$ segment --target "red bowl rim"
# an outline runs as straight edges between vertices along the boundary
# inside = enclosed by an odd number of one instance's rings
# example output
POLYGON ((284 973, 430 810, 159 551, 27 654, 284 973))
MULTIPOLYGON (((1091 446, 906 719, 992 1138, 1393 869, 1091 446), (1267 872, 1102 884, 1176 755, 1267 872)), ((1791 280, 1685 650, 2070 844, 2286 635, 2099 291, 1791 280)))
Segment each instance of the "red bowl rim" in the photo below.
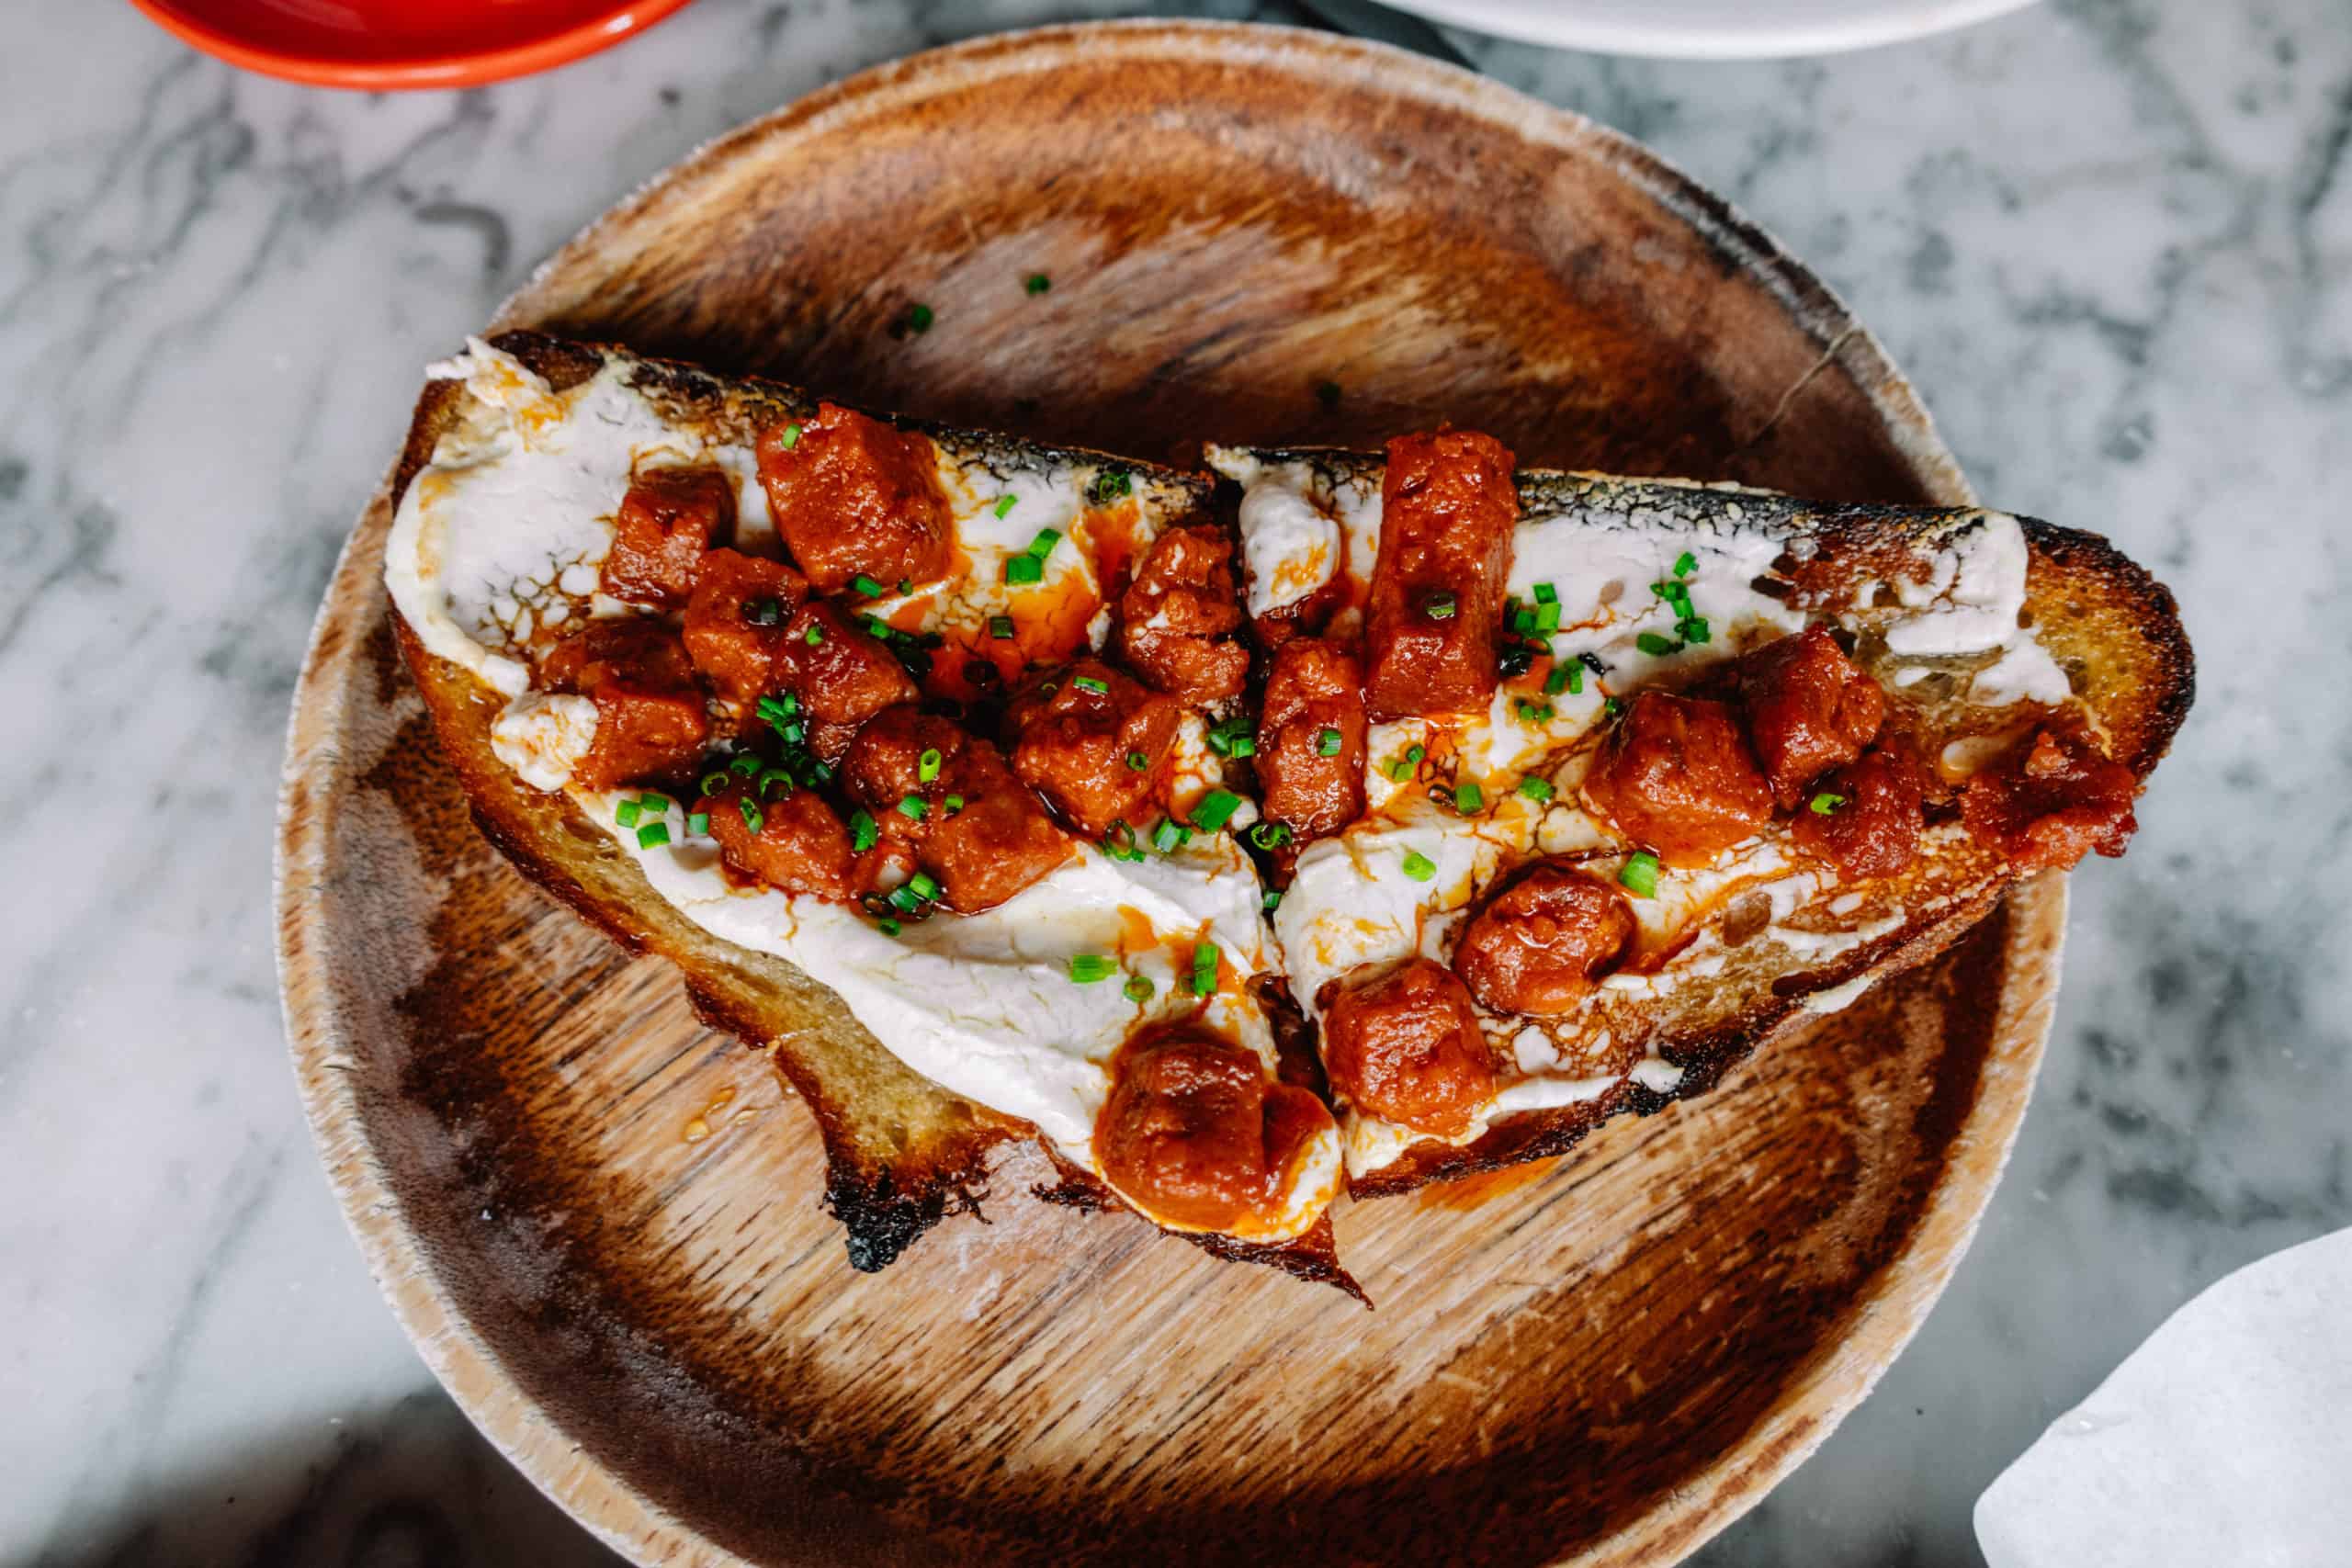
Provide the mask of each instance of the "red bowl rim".
POLYGON ((309 85, 367 90, 433 89, 477 85, 549 69, 592 54, 655 24, 687 4, 689 0, 618 0, 602 16, 526 41, 500 49, 368 61, 264 49, 189 16, 170 0, 132 0, 132 4, 156 23, 193 47, 239 67, 277 78, 309 85))

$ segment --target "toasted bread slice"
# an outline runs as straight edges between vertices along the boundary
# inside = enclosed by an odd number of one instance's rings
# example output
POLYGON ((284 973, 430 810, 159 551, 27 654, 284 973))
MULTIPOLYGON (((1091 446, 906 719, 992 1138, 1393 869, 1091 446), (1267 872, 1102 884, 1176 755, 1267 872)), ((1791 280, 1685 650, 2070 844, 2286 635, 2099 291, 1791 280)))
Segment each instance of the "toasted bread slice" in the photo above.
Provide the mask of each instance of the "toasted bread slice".
MULTIPOLYGON (((467 663, 435 652, 422 630, 396 610, 394 621, 405 659, 429 708, 442 750, 466 788, 479 829, 525 874, 632 951, 656 953, 677 965, 699 1015, 765 1052, 817 1118, 829 1161, 826 1202, 846 1228, 849 1261, 865 1271, 882 1269, 947 1213, 978 1207, 995 1145, 1036 1135, 1035 1128, 941 1087, 894 1057, 822 981, 779 959, 715 936, 655 891, 638 859, 566 795, 530 787, 497 752, 493 728, 512 694, 467 663)), ((720 457, 747 463, 757 426, 812 416, 818 404, 808 393, 775 382, 725 379, 683 365, 639 358, 623 350, 512 332, 490 344, 560 394, 614 367, 665 422, 729 447, 720 457)), ((1097 455, 910 423, 947 454, 993 469, 1124 475, 1146 520, 1173 524, 1204 512, 1210 489, 1201 479, 1097 455)), ((1335 1259, 1329 1216, 1283 1244, 1254 1244, 1219 1234, 1183 1233, 1216 1256, 1264 1263, 1356 1292, 1335 1259)), ((469 392, 462 379, 430 380, 417 406, 392 490, 396 505, 463 417, 469 392)), ((1096 1207, 1118 1206, 1102 1187, 1074 1178, 1048 1194, 1096 1207)))
MULTIPOLYGON (((2193 661, 2170 593, 2098 536, 1979 510, 1821 504, 1731 487, 1520 469, 1510 618, 1522 660, 1485 712, 1374 726, 1366 748, 1367 814, 1337 837, 1306 847, 1275 918, 1294 992, 1312 1015, 1353 975, 1415 957, 1453 964, 1465 918, 1527 861, 1548 856, 1628 889, 1637 929, 1622 965, 1563 1015, 1536 1019, 1478 1009, 1501 1078, 1467 1126, 1441 1135, 1346 1111, 1351 1192, 1373 1197, 1561 1152, 1614 1112, 1650 1113, 1715 1085, 1729 1066, 1786 1028, 1944 950, 2033 866, 1968 832, 1951 801, 1978 770, 2013 757, 2042 726, 2084 727, 2107 755, 2143 783, 2178 729, 2193 697, 2193 661), (1581 790, 1624 705, 1647 690, 1738 703, 1740 654, 1820 624, 1883 692, 1886 730, 1933 770, 1919 858, 1897 874, 1851 876, 1797 848, 1789 800, 1757 835, 1685 869, 1660 867, 1581 790)), ((1321 449, 1260 451, 1210 447, 1209 463, 1242 489, 1238 509, 1252 618, 1267 649, 1306 635, 1354 646, 1369 636, 1363 612, 1382 534, 1383 457, 1321 449)), ((1798 797, 1793 810, 1833 813, 1846 803, 1827 789, 1798 797)))

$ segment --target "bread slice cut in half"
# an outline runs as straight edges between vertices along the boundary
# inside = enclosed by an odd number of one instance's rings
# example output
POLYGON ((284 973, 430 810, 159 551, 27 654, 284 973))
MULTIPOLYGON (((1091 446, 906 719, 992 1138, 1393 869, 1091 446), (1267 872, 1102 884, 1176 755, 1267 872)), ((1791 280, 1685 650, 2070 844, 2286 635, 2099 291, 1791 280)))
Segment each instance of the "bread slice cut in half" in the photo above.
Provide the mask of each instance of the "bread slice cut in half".
POLYGON ((1519 469, 1489 438, 1454 432, 1398 439, 1383 454, 1210 448, 1209 464, 1234 485, 1247 603, 1268 671, 1255 759, 1265 818, 1293 828, 1278 850, 1276 927, 1291 990, 1317 1026, 1357 1197, 1558 1153, 1614 1111, 1650 1112, 1713 1086, 1730 1065, 1784 1028, 1946 948, 2019 878, 2123 849, 2138 789, 2182 722, 2193 694, 2192 660, 2169 593, 2098 536, 1985 510, 1817 504, 1732 487, 1519 469))
POLYGON ((1329 1203, 1562 1150, 1604 1116, 1697 1093, 1775 1031, 1942 948, 2022 876, 2123 847, 2135 795, 2188 707, 2190 660, 2166 592, 2096 537, 1988 512, 1817 506, 1736 489, 1519 471, 1498 444, 1464 431, 1401 438, 1383 455, 1210 449, 1214 477, 857 412, 794 389, 529 333, 506 333, 433 370, 399 466, 385 575, 402 649, 484 834, 522 871, 622 942, 675 963, 701 1015, 767 1053, 818 1118, 853 1264, 879 1269, 943 1216, 977 1203, 1000 1145, 1035 1141, 1059 1171, 1041 1198, 1129 1211, 1213 1252, 1356 1290, 1334 1254, 1329 1203))

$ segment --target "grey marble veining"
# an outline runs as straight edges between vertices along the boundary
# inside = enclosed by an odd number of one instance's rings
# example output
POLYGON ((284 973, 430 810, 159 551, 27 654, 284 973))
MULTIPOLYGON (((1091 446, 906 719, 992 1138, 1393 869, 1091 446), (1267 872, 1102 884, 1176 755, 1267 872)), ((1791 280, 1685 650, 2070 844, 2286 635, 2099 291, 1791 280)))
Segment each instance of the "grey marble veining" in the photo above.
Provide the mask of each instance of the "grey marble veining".
MULTIPOLYGON (((849 71, 959 35, 1071 15, 1070 6, 701 2, 638 41, 548 76, 480 92, 369 97, 316 93, 236 74, 189 54, 119 4, 21 8, 0 114, 0 831, 9 880, 0 1032, 0 1562, 476 1563, 608 1561, 475 1438, 423 1371, 369 1282, 316 1169, 288 1074, 271 969, 268 884, 274 784, 290 684, 322 582, 430 356, 445 350, 578 224, 706 137, 849 71)), ((2127 858, 2078 877, 2064 989, 2044 1074, 2009 1176, 1949 1295, 1874 1395, 1787 1485, 1702 1555, 1710 1568, 1974 1562, 1967 1509, 1986 1481, 2193 1291, 2256 1255, 2352 1222, 2352 33, 2340 0, 2077 0, 1927 42, 1818 62, 1716 65, 1607 61, 1449 36, 1494 76, 1639 135, 1737 202, 1835 284, 1910 373, 1982 491, 2004 506, 2108 530, 2176 587, 2201 659, 2200 701, 2127 858)), ((1281 6, 1215 11, 1297 20, 1281 6)))

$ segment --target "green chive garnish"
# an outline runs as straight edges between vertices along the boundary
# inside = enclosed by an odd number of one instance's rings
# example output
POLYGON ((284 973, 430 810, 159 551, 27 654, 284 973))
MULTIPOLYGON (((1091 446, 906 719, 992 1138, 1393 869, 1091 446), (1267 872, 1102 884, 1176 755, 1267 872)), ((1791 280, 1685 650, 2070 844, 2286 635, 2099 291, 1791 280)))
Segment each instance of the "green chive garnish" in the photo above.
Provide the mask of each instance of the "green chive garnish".
POLYGON ((1231 792, 1220 788, 1211 790, 1194 808, 1192 817, 1192 826, 1203 832, 1216 832, 1224 827, 1242 803, 1241 797, 1231 792))
POLYGON ((1133 487, 1131 475, 1126 469, 1114 468, 1099 472, 1089 483, 1086 498, 1091 506, 1101 509, 1130 494, 1133 487))
POLYGON ((1128 769, 1138 773, 1147 771, 1150 765, 1148 757, 1142 750, 1131 750, 1125 753, 1125 761, 1128 769))
POLYGON ((1042 582, 1043 563, 1036 556, 1025 553, 1007 558, 1002 578, 1006 583, 1012 585, 1033 584, 1042 582))
POLYGON ((965 807, 965 798, 959 794, 949 794, 944 797, 943 804, 944 815, 950 817, 956 815, 965 807))
POLYGON ((1696 563, 1694 555, 1687 550, 1681 553, 1674 564, 1673 570, 1677 577, 1686 577, 1695 570, 1696 563))
POLYGON ((740 796, 738 804, 741 816, 748 830, 756 835, 762 831, 764 820, 763 813, 749 794, 740 796))
POLYGON ((1261 906, 1264 911, 1271 913, 1278 908, 1283 896, 1280 890, 1270 890, 1264 894, 1261 899, 1261 906))
POLYGON ((1009 615, 1000 615, 990 616, 989 623, 989 636, 996 640, 1012 640, 1016 636, 1017 629, 1012 617, 1009 615))
POLYGON ((670 831, 665 822, 654 821, 644 825, 638 829, 638 840, 641 848, 653 848, 666 845, 670 840, 670 831))
POLYGON ((1671 639, 1652 632, 1642 632, 1636 637, 1637 647, 1642 652, 1655 657, 1668 655, 1677 651, 1679 645, 1671 639))
POLYGON ((1555 695, 1565 691, 1580 691, 1580 681, 1577 679, 1577 671, 1574 665, 1555 665, 1546 675, 1542 690, 1548 695, 1555 695))
POLYGON ((1473 815, 1483 808, 1483 796, 1479 786, 1473 783, 1464 783, 1457 785, 1453 793, 1453 799, 1457 810, 1464 815, 1473 815))
POLYGON ((1108 691, 1107 683, 1099 678, 1084 675, 1073 677, 1070 683, 1075 688, 1095 694, 1107 694, 1108 691))
POLYGON ((1677 628, 1678 633, 1688 644, 1707 644, 1711 639, 1711 631, 1708 621, 1702 617, 1692 616, 1679 623, 1677 628))
POLYGON ((1153 830, 1150 839, 1151 848, 1164 855, 1171 853, 1189 840, 1190 830, 1170 818, 1162 818, 1153 830))
POLYGON ((1557 604, 1557 596, 1555 585, 1547 581, 1535 584, 1532 590, 1533 598, 1540 604, 1557 604))
POLYGON ((1018 497, 1013 494, 1007 494, 999 498, 993 506, 994 514, 1001 519, 1007 515, 1017 504, 1018 497))
POLYGON ((729 771, 747 777, 757 773, 763 766, 762 760, 753 753, 744 752, 730 758, 728 763, 729 771))
POLYGON ((710 818, 707 812, 695 812, 688 815, 686 821, 687 832, 696 835, 708 835, 710 818))
POLYGON ((1032 296, 1043 295, 1051 288, 1051 280, 1047 275, 1040 273, 1029 275, 1024 283, 1025 291, 1032 296))
POLYGON ((1554 708, 1548 704, 1521 698, 1516 705, 1518 716, 1521 721, 1529 723, 1546 723, 1554 717, 1554 708))
POLYGON ((1457 606, 1456 597, 1452 592, 1440 590, 1429 593, 1422 601, 1422 612, 1429 619, 1439 620, 1451 619, 1455 615, 1457 606))
POLYGON ((1331 728, 1323 728, 1318 732, 1316 750, 1317 755, 1327 757, 1337 756, 1341 750, 1342 737, 1339 729, 1331 728))
POLYGON ((922 822, 927 815, 928 805, 920 795, 909 794, 897 803, 896 809, 903 816, 915 822, 922 822))
POLYGON ((789 450, 797 446, 802 435, 802 425, 797 422, 786 424, 779 442, 783 448, 789 450))
MULTIPOLYGON (((1027 553, 1042 560, 1050 556, 1062 536, 1058 531, 1049 527, 1039 530, 1028 547, 1027 553)), ((998 514, 1001 516, 1011 508, 1006 502, 1000 502, 998 514)))
POLYGON ((1277 821, 1264 820, 1254 825, 1249 831, 1250 840, 1261 849, 1270 850, 1276 849, 1288 842, 1293 836, 1293 830, 1288 824, 1277 821))
POLYGON ((731 777, 725 769, 720 769, 703 775, 698 784, 699 794, 706 796, 718 794, 728 787, 731 777))
POLYGON ((1656 856, 1646 852, 1637 852, 1629 856, 1619 874, 1619 883, 1637 897, 1652 897, 1656 892, 1659 863, 1656 856))
POLYGON ((1149 978, 1140 976, 1132 976, 1124 984, 1122 989, 1126 998, 1138 1004, 1148 1002, 1155 993, 1155 985, 1149 978))
POLYGON ((1196 944, 1193 955, 1193 988, 1195 995, 1205 997, 1216 992, 1219 963, 1217 950, 1212 942, 1204 942, 1196 944))
POLYGON ((1413 764, 1400 756, 1387 764, 1385 769, 1386 774, 1393 782, 1401 783, 1410 778, 1413 773, 1413 764))
POLYGON ((853 578, 852 589, 859 595, 869 598, 880 598, 886 591, 879 582, 863 573, 853 578))
POLYGON ((929 783, 937 778, 944 760, 941 752, 934 747, 923 750, 919 756, 918 766, 919 782, 929 783))
POLYGON ((916 334, 926 333, 933 324, 935 320, 934 312, 927 304, 916 303, 910 308, 904 320, 905 329, 916 334))
POLYGON ((1555 788, 1548 781, 1533 775, 1528 775, 1521 779, 1517 787, 1519 794, 1527 798, 1538 802, 1549 801, 1555 794, 1555 788))
POLYGON ((825 639, 824 630, 821 623, 812 621, 806 629, 804 640, 810 647, 821 645, 825 639))
POLYGON ((1428 882, 1433 877, 1436 868, 1432 862, 1417 851, 1408 851, 1403 858, 1402 868, 1408 877, 1418 882, 1428 882))
POLYGON ((1108 977, 1117 967, 1110 958, 1095 953, 1073 954, 1069 961, 1068 971, 1069 978, 1076 984, 1091 984, 1108 977))
POLYGON ((1829 816, 1847 804, 1847 796, 1826 791, 1815 794, 1810 801, 1810 810, 1817 815, 1829 816))
POLYGON ((779 600, 772 598, 745 601, 741 612, 743 619, 749 624, 763 626, 775 626, 784 620, 783 605, 779 600))
POLYGON ((853 812, 849 824, 854 852, 863 852, 873 848, 878 840, 878 825, 871 815, 862 808, 853 812))
POLYGON ((940 892, 940 885, 928 874, 917 871, 905 886, 917 899, 927 902, 936 899, 940 892))
POLYGON ((1405 754, 1406 760, 1416 766, 1424 760, 1427 754, 1425 747, 1417 743, 1408 747, 1405 754))
POLYGON ((621 828, 633 828, 638 825, 639 815, 639 806, 635 799, 624 799, 616 807, 616 821, 621 828))
POLYGON ((877 919, 876 928, 885 937, 897 938, 901 934, 903 928, 901 922, 897 919, 886 916, 877 919))

